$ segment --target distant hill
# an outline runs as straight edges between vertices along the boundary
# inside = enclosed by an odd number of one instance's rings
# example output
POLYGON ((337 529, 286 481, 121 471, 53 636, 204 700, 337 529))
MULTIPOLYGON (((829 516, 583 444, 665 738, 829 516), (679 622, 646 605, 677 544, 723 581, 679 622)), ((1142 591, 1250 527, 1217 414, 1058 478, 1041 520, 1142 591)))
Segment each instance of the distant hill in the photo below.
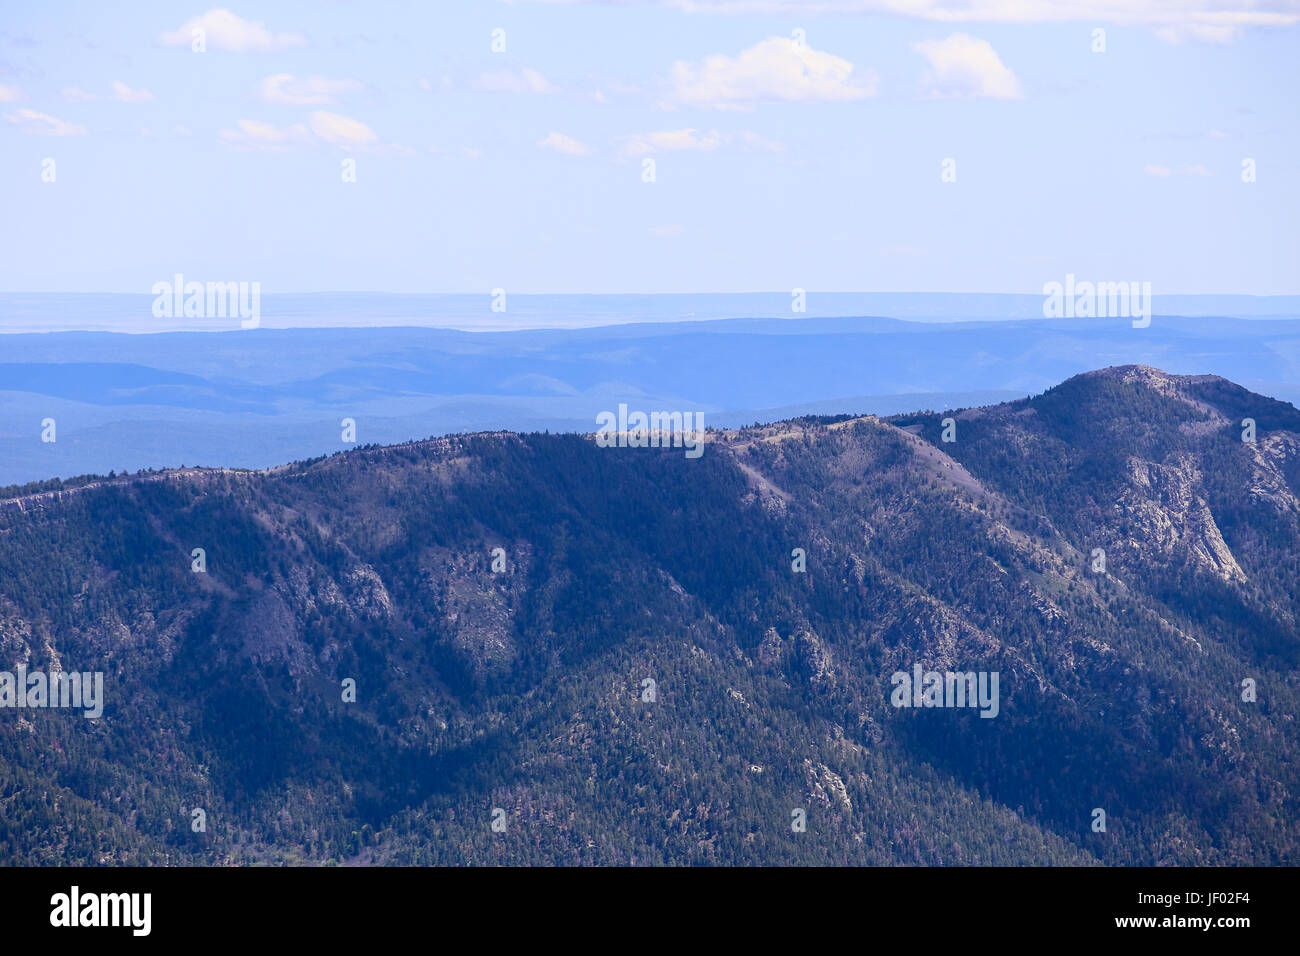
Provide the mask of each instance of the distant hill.
POLYGON ((1144 330, 1121 318, 940 323, 873 317, 754 318, 633 323, 592 328, 480 333, 423 328, 261 329, 223 333, 116 334, 79 332, 0 336, 0 486, 81 474, 193 465, 260 468, 344 450, 342 420, 353 419, 359 443, 393 444, 436 435, 494 430, 588 433, 599 413, 631 400, 644 407, 703 412, 709 424, 732 427, 810 414, 892 414, 920 408, 942 409, 1026 397, 1100 364, 1147 364, 1185 375, 1215 372, 1269 397, 1300 403, 1300 319, 1175 318, 1158 314, 1144 330), (57 425, 56 442, 41 441, 46 419, 57 425))
MULTIPOLYGON (((920 322, 987 321, 1043 318, 1043 294, 885 292, 881 293, 804 291, 804 311, 795 313, 793 290, 745 293, 613 294, 509 294, 505 309, 493 308, 494 297, 487 290, 474 294, 383 293, 379 292, 267 293, 259 298, 260 326, 264 329, 317 329, 363 327, 414 327, 487 331, 583 329, 623 324, 668 324, 736 318, 779 319, 884 316, 920 322)), ((87 331, 137 333, 225 331, 241 327, 229 317, 155 316, 153 294, 0 292, 0 333, 87 331)), ((1263 318, 1300 318, 1300 295, 1162 294, 1152 294, 1154 312, 1163 316, 1263 318)))
POLYGON ((710 434, 699 459, 672 448, 600 448, 590 436, 486 433, 354 450, 261 472, 197 469, 40 486, 0 499, 0 670, 104 672, 103 717, 52 709, 0 709, 0 863, 177 863, 1072 864, 1292 864, 1300 862, 1300 734, 1296 727, 1300 619, 1300 411, 1214 376, 1180 376, 1132 364, 1076 376, 1032 398, 980 408, 875 418, 823 415, 710 434), (895 675, 915 668, 999 675, 997 716, 966 708, 894 707, 895 675), (1243 442, 1243 418, 1255 420, 1254 442, 1243 442))

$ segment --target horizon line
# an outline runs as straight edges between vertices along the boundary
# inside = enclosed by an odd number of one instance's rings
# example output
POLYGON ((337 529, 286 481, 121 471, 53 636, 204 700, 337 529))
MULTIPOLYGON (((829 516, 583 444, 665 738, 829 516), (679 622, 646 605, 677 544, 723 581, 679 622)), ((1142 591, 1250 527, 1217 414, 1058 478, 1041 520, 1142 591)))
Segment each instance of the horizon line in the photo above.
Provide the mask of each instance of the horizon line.
MULTIPOLYGON (((517 292, 506 289, 509 296, 548 297, 602 297, 635 296, 656 297, 679 296, 745 296, 754 295, 791 296, 791 290, 705 291, 646 292, 636 291, 608 292, 517 292)), ((910 290, 833 290, 801 289, 808 295, 975 296, 1007 296, 1042 297, 1042 292, 930 291, 910 290)), ((267 296, 299 295, 458 296, 470 297, 491 296, 492 290, 467 292, 429 291, 395 291, 364 289, 333 289, 329 290, 296 290, 265 292, 267 296)), ((1153 297, 1202 297, 1229 296, 1253 298, 1300 298, 1300 292, 1259 293, 1251 292, 1221 292, 1152 292, 1153 297)), ((15 295, 60 295, 133 296, 154 297, 152 292, 40 290, 0 290, 0 296, 15 295)))

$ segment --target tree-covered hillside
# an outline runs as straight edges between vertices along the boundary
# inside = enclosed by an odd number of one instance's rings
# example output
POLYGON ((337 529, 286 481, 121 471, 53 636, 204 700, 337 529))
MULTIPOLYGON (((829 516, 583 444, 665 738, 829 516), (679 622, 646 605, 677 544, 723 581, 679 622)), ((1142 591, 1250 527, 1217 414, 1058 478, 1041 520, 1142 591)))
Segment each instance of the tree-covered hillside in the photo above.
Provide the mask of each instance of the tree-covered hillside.
POLYGON ((700 459, 676 449, 598 447, 589 436, 493 433, 366 448, 263 472, 188 470, 11 490, 0 503, 0 670, 104 672, 104 715, 88 720, 72 709, 0 708, 0 863, 1256 864, 1300 861, 1296 668, 1300 660, 1300 412, 1220 380, 1125 367, 1078 377, 1016 404, 888 419, 804 419, 711 434, 700 459), (999 711, 893 706, 893 674, 927 671, 998 674, 999 711))

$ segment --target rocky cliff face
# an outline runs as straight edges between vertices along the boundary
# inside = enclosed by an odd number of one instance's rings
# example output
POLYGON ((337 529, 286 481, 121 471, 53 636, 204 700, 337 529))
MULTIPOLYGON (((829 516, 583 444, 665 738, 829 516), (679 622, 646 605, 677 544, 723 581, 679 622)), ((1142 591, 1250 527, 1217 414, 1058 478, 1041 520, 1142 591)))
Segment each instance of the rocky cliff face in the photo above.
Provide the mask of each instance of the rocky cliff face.
POLYGON ((358 451, 262 473, 194 470, 90 482, 78 488, 0 501, 0 669, 103 671, 106 703, 97 720, 54 708, 0 708, 0 860, 7 862, 463 862, 1206 863, 1296 862, 1300 839, 1295 673, 1300 653, 1300 412, 1221 380, 1128 366, 1077 377, 1036 398, 1001 406, 879 419, 806 419, 711 435, 702 459, 656 449, 602 449, 583 436, 479 435, 358 451), (992 720, 969 708, 891 705, 894 674, 998 674, 1001 704, 992 720), (207 810, 207 831, 190 828, 191 807, 207 810), (1094 808, 1106 809, 1108 831, 1091 830, 1094 808), (493 807, 505 811, 505 831, 490 828, 493 807))

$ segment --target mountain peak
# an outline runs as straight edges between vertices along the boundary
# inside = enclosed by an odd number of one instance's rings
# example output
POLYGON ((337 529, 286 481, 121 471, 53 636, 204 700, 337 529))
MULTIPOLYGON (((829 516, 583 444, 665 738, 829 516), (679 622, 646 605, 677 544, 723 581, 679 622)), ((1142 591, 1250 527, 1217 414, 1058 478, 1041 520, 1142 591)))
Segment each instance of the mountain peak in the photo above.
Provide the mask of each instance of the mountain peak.
POLYGON ((1127 383, 1138 383, 1165 388, 1213 380, 1217 380, 1219 376, 1207 375, 1182 375, 1171 373, 1153 366, 1142 364, 1128 364, 1107 367, 1079 374, 1074 379, 1104 378, 1117 380, 1127 383))

